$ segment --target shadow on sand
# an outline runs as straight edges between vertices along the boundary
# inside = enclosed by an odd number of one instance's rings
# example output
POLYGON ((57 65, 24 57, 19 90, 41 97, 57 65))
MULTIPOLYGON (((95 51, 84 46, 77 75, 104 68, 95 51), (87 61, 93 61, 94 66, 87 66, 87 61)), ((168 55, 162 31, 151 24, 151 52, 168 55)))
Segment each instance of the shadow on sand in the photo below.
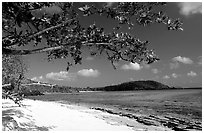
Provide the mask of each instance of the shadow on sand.
POLYGON ((2 131, 47 131, 52 128, 54 127, 52 127, 39 126, 35 125, 35 122, 31 119, 32 117, 27 116, 19 110, 15 109, 12 106, 12 109, 7 109, 3 111, 2 112, 2 131), (16 117, 21 118, 26 118, 27 121, 25 122, 17 122, 17 120, 15 120, 16 117))

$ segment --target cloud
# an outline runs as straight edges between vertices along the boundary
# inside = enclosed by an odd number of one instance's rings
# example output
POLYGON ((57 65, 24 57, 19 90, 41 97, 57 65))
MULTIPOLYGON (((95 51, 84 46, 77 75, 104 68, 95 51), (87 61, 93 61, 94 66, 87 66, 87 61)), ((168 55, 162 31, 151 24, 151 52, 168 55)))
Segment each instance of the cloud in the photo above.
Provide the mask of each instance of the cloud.
POLYGON ((142 69, 144 66, 145 69, 149 69, 151 66, 149 64, 142 62, 141 65, 142 69))
POLYGON ((47 83, 48 81, 42 76, 38 76, 40 77, 33 77, 31 80, 39 82, 42 82, 47 83))
POLYGON ((180 2, 182 3, 178 3, 178 5, 180 9, 180 14, 185 15, 183 16, 188 16, 193 14, 197 14, 201 13, 202 15, 202 3, 200 2, 180 2))
POLYGON ((184 64, 193 64, 193 62, 190 58, 186 57, 184 57, 178 56, 171 59, 175 62, 180 62, 184 64))
POLYGON ((187 72, 187 76, 189 76, 194 77, 198 75, 194 72, 192 71, 191 71, 188 73, 187 72))
POLYGON ((130 81, 135 81, 134 78, 130 78, 130 81))
POLYGON ((163 79, 167 79, 171 78, 167 75, 163 76, 163 79))
POLYGON ((137 71, 143 68, 143 67, 139 65, 141 64, 136 63, 128 63, 130 64, 126 64, 122 65, 121 69, 126 70, 136 70, 137 71))
POLYGON ((36 81, 38 81, 44 77, 41 76, 39 77, 35 77, 31 78, 31 80, 36 81))
POLYGON ((173 78, 177 78, 179 75, 175 73, 171 73, 173 74, 171 75, 173 78))
POLYGON ((98 70, 88 69, 81 69, 83 70, 79 70, 77 73, 78 75, 86 77, 97 77, 101 74, 100 73, 98 70))
POLYGON ((159 73, 159 70, 155 68, 151 70, 154 74, 155 74, 159 73))
POLYGON ((179 63, 177 62, 173 62, 175 63, 170 63, 170 69, 175 69, 179 68, 179 63))
POLYGON ((188 64, 193 64, 193 62, 190 58, 186 57, 179 56, 172 58, 173 63, 172 61, 170 64, 170 69, 175 69, 179 68, 179 63, 188 64))
POLYGON ((202 56, 199 56, 198 58, 199 62, 198 60, 198 65, 202 65, 202 56))
POLYGON ((74 73, 70 73, 66 71, 61 71, 59 72, 53 72, 46 74, 46 78, 48 79, 62 81, 71 81, 75 80, 76 76, 76 74, 74 73))
POLYGON ((54 6, 46 7, 47 6, 44 7, 39 9, 33 10, 31 12, 35 17, 39 18, 40 16, 40 19, 43 15, 44 14, 50 15, 57 14, 61 13, 62 11, 62 9, 58 6, 54 6))

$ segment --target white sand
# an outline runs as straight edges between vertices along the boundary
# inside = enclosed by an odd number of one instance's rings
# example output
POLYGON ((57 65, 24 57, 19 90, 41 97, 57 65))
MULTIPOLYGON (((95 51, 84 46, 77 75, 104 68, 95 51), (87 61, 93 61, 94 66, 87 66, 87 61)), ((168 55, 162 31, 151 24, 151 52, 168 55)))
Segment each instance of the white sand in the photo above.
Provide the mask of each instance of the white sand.
MULTIPOLYGON (((126 122, 128 118, 123 118, 99 111, 94 110, 84 107, 53 102, 48 102, 29 100, 25 99, 22 103, 26 106, 20 107, 16 106, 13 101, 9 100, 3 100, 2 105, 2 111, 4 112, 9 110, 11 109, 13 110, 9 112, 9 115, 13 117, 18 124, 20 128, 25 129, 29 131, 38 130, 46 130, 44 129, 51 131, 65 131, 69 130, 86 131, 92 130, 96 131, 118 131, 116 130, 123 131, 132 131, 136 129, 134 128, 129 126, 128 127, 126 122)), ((137 127, 136 131, 137 130, 150 130, 146 127, 134 122, 134 127, 137 127)), ((159 127, 153 127, 152 130, 166 130, 166 129, 159 127)), ((3 130, 7 130, 9 129, 5 129, 3 130)), ((130 124, 130 119, 129 122, 130 124)))

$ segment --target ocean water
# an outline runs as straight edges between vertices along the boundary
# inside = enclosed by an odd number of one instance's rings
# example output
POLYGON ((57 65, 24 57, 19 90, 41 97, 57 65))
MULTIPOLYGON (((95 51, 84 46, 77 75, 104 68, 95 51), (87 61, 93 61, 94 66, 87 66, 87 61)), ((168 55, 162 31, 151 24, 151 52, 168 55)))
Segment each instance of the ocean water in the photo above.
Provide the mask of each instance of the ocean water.
POLYGON ((38 100, 49 101, 65 101, 62 103, 76 104, 91 107, 89 108, 112 110, 111 112, 117 112, 125 114, 126 113, 138 115, 151 116, 156 116, 171 119, 173 118, 183 120, 187 123, 189 122, 198 123, 200 126, 202 122, 202 89, 180 89, 178 90, 152 90, 130 91, 124 91, 102 92, 87 92, 67 94, 48 94, 41 96, 34 96, 29 98, 38 100))

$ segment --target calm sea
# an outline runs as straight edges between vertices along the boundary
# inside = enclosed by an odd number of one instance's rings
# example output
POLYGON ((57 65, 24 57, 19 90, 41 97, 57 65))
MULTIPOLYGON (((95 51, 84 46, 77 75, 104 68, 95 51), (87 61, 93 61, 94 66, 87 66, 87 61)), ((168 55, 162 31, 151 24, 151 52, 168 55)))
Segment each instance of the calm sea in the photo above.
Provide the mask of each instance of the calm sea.
POLYGON ((126 91, 104 92, 87 92, 67 94, 47 94, 42 96, 38 96, 30 97, 29 98, 38 100, 49 101, 63 101, 66 103, 78 104, 83 105, 90 107, 94 107, 109 108, 119 111, 123 111, 128 112, 135 114, 156 115, 163 115, 161 116, 169 115, 181 118, 185 118, 190 120, 201 121, 202 119, 202 89, 188 89, 184 90, 180 89, 181 90, 152 90, 130 91, 126 91))

